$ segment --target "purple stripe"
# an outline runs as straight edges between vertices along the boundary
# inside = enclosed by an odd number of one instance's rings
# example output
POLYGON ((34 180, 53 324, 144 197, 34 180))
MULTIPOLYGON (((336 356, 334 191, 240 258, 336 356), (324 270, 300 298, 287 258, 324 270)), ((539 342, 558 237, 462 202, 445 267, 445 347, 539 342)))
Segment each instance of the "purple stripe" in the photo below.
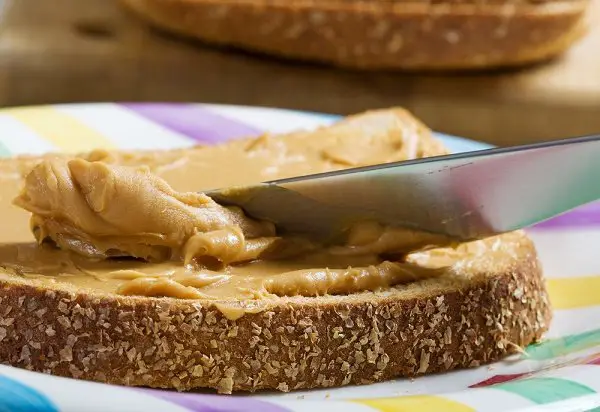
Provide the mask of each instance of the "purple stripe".
POLYGON ((192 104, 141 103, 121 103, 122 106, 145 118, 166 128, 191 138, 201 143, 210 144, 219 143, 234 138, 253 136, 262 133, 262 131, 239 121, 224 117, 198 105, 192 104))
POLYGON ((159 390, 143 388, 134 388, 136 390, 172 403, 185 408, 193 412, 289 412, 290 410, 274 404, 254 399, 247 396, 221 395, 209 395, 199 394, 181 393, 165 390, 159 390))
POLYGON ((600 227, 600 202, 596 202, 580 207, 574 210, 539 224, 533 227, 535 229, 549 229, 575 227, 584 227, 588 226, 595 227, 600 227))

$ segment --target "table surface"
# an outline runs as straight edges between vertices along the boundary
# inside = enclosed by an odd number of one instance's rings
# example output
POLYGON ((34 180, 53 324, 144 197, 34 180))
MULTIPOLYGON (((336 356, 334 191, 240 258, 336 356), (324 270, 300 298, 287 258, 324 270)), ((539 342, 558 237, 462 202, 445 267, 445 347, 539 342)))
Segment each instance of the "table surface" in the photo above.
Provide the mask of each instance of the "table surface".
POLYGON ((397 73, 367 73, 275 59, 232 50, 214 48, 168 36, 151 29, 121 8, 115 0, 9 0, 4 2, 0 27, 0 106, 64 102, 113 101, 194 101, 279 107, 344 114, 394 105, 406 106, 436 130, 504 145, 600 132, 600 1, 594 0, 589 15, 591 29, 587 37, 561 58, 551 63, 520 71, 464 75, 412 75, 397 73))

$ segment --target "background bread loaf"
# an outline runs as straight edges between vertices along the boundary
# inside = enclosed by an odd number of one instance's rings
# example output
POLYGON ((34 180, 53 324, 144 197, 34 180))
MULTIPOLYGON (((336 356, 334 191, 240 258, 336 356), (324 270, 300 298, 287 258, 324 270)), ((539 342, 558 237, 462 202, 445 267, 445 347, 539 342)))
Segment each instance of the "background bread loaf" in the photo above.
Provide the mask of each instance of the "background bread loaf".
POLYGON ((589 0, 574 0, 512 1, 507 0, 471 1, 323 0, 122 0, 126 6, 155 26, 178 34, 216 44, 236 47, 278 56, 362 69, 395 69, 420 70, 470 69, 518 66, 548 59, 562 52, 584 33, 583 17, 589 0))

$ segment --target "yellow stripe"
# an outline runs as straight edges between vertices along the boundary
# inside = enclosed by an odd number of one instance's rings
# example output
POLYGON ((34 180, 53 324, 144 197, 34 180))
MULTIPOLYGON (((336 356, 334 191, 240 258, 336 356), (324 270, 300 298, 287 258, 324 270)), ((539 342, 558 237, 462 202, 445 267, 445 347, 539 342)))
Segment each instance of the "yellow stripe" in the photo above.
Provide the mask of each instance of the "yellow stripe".
POLYGON ((566 278, 548 279, 548 288, 551 302, 554 308, 559 309, 570 309, 583 307, 600 305, 600 276, 593 276, 589 277, 566 278))
POLYGON ((452 400, 435 396, 419 395, 417 396, 410 396, 394 398, 379 398, 363 400, 354 400, 353 402, 369 406, 381 412, 437 412, 441 411, 448 412, 471 412, 476 410, 468 406, 452 400))
POLYGON ((8 109, 3 110, 2 112, 13 117, 25 125, 42 138, 50 142, 59 150, 63 152, 75 153, 87 151, 99 148, 113 148, 114 146, 110 140, 77 119, 67 114, 49 106, 42 106, 38 107, 32 107, 8 109))

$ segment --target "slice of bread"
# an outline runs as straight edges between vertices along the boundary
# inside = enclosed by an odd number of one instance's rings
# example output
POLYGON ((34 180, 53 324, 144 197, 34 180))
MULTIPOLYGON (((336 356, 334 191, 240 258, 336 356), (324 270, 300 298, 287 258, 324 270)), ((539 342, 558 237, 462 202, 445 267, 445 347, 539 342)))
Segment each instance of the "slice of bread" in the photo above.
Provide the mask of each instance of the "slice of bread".
POLYGON ((532 1, 525 0, 463 1, 323 0, 122 0, 127 7, 156 27, 214 44, 231 46, 278 56, 362 69, 445 70, 492 68, 523 65, 552 58, 565 50, 585 32, 583 18, 590 0, 554 0, 532 1))
MULTIPOLYGON (((232 303, 225 301, 126 296, 90 289, 79 289, 66 281, 49 282, 46 278, 22 276, 0 258, 0 362, 41 372, 108 383, 178 389, 214 388, 223 393, 269 389, 287 390, 370 383, 394 378, 477 366, 498 360, 539 339, 549 325, 551 310, 535 248, 531 240, 523 232, 514 232, 461 246, 456 250, 435 250, 409 256, 417 265, 426 255, 461 256, 442 276, 375 291, 314 297, 290 296, 247 302, 255 307, 236 320, 224 316, 221 305, 232 303)), ((445 151, 422 125, 403 111, 389 110, 354 116, 331 127, 303 134, 309 149, 311 140, 329 138, 358 141, 405 135, 418 140, 417 148, 426 141, 430 150, 418 149, 419 155, 433 155, 445 151)), ((155 156, 161 156, 170 169, 164 176, 167 180, 174 167, 183 168, 175 174, 185 174, 188 163, 174 160, 210 149, 198 148, 182 151, 113 155, 112 161, 133 165, 146 163, 155 156)), ((1 179, 18 180, 37 160, 29 158, 0 161, 1 179)), ((21 211, 3 224, 9 225, 28 215, 21 211)), ((85 157, 93 159, 107 156, 94 153, 85 157)), ((2 202, 10 202, 9 192, 2 202)), ((7 180, 2 187, 12 187, 7 180)))

